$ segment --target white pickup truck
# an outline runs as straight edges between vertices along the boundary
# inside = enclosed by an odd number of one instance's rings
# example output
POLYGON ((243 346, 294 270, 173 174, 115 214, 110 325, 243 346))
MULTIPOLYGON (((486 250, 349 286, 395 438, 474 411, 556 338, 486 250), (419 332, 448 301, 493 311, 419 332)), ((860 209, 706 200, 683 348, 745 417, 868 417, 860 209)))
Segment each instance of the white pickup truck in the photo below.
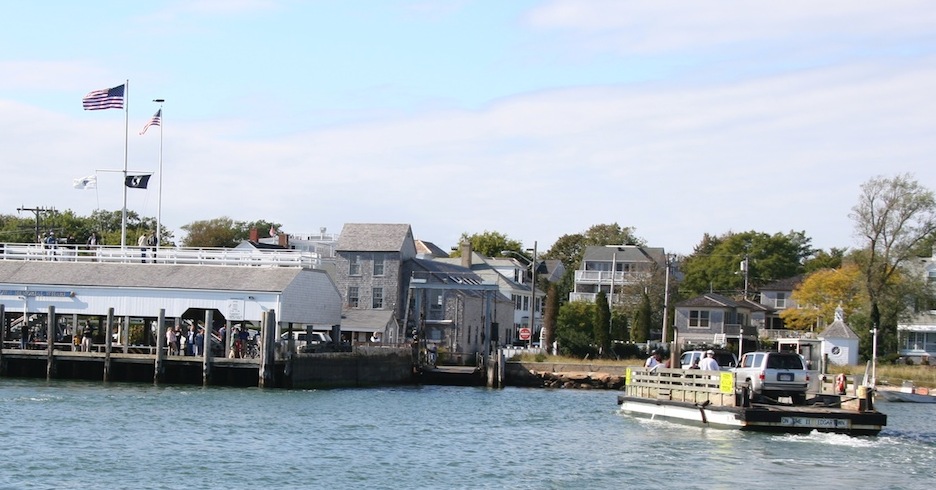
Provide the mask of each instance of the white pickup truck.
POLYGON ((790 397, 794 405, 802 405, 806 399, 806 395, 810 382, 810 373, 806 368, 803 358, 799 354, 792 352, 750 352, 744 354, 734 371, 737 387, 748 386, 752 395, 776 400, 781 397, 790 397))

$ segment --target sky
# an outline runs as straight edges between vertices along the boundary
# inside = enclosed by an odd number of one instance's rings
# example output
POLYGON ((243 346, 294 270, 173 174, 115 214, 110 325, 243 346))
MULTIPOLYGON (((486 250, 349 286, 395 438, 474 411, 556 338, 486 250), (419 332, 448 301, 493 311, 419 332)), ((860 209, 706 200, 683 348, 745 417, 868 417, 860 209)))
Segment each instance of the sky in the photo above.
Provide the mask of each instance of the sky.
POLYGON ((50 207, 89 216, 95 209, 120 210, 124 199, 122 170, 154 174, 147 189, 127 189, 127 209, 156 218, 180 240, 184 224, 227 216, 237 221, 269 220, 291 234, 338 233, 344 223, 408 223, 416 236, 448 250, 465 233, 497 232, 543 252, 563 235, 581 233, 593 225, 616 223, 630 228, 650 246, 688 255, 704 236, 751 231, 771 234, 803 231, 817 249, 861 247, 850 214, 865 181, 908 173, 928 189, 936 188, 936 101, 936 10, 926 0, 784 2, 630 0, 389 0, 375 1, 305 0, 67 1, 19 2, 0 0, 6 22, 0 33, 0 156, 7 179, 0 197, 0 214, 34 217, 18 208, 50 207), (127 110, 83 111, 81 100, 88 92, 128 83, 127 110), (97 175, 97 190, 74 190, 73 179, 97 175), (163 125, 138 133, 161 106, 163 125))

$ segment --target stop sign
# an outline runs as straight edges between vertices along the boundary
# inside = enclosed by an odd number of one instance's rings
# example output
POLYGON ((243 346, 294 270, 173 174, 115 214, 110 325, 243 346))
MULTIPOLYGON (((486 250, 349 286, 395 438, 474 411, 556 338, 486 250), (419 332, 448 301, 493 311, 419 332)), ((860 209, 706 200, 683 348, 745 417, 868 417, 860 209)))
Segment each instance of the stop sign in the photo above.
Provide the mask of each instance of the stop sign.
POLYGON ((530 340, 531 336, 531 329, 527 327, 523 327, 519 329, 519 339, 522 340, 530 340))

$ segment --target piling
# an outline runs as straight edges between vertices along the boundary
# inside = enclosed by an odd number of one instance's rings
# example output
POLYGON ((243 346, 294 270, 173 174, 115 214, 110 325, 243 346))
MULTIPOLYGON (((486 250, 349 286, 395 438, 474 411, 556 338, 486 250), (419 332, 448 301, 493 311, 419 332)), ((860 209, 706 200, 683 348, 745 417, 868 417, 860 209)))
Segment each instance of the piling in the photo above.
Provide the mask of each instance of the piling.
POLYGON ((112 339, 112 329, 114 313, 114 307, 109 307, 104 329, 105 339, 105 352, 103 376, 103 380, 106 382, 110 381, 111 365, 112 339))
POLYGON ((0 376, 5 375, 5 364, 3 358, 3 342, 7 336, 7 323, 5 313, 5 305, 0 304, 0 376))
POLYGON ((53 352, 54 348, 55 332, 55 307, 51 305, 48 307, 47 324, 47 335, 46 339, 47 347, 47 380, 53 379, 55 373, 54 356, 53 352))
POLYGON ((213 317, 213 310, 207 309, 205 316, 205 325, 203 337, 203 367, 202 372, 203 376, 203 385, 208 386, 210 380, 211 360, 211 348, 213 317))
POLYGON ((163 380, 164 372, 164 364, 163 359, 164 353, 163 349, 165 344, 165 309, 159 309, 158 322, 156 332, 156 348, 154 366, 154 384, 158 384, 163 380))

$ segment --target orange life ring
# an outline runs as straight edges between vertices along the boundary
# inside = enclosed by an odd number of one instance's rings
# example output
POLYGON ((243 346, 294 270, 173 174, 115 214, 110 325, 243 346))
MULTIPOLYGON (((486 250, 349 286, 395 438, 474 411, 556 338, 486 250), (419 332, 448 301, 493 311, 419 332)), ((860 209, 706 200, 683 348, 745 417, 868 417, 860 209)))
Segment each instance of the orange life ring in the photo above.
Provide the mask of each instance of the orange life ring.
POLYGON ((836 376, 835 383, 835 387, 836 393, 841 395, 846 393, 846 378, 845 374, 840 374, 836 376))

